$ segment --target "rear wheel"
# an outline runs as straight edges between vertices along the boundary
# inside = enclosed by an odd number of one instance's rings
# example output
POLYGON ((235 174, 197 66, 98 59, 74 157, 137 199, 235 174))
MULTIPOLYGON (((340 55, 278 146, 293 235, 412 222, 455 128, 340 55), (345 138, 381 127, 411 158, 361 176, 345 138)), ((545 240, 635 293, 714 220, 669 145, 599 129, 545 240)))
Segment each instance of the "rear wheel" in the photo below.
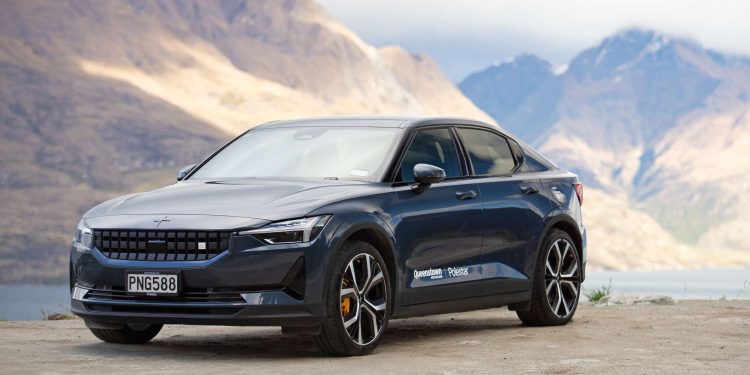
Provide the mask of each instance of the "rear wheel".
POLYGON ((366 355, 373 351, 380 342, 387 326, 390 307, 390 281, 386 264, 376 249, 370 244, 360 241, 353 241, 345 244, 333 262, 332 273, 329 277, 326 299, 326 307, 327 317, 324 321, 320 334, 314 336, 314 340, 321 350, 331 355, 344 356, 366 355))
POLYGON ((164 325, 159 324, 127 323, 121 328, 112 329, 94 328, 89 327, 90 331, 99 339, 108 343, 127 344, 143 344, 150 341, 159 333, 163 326, 164 325))
POLYGON ((573 240, 566 232, 559 230, 553 230, 547 237, 538 258, 532 290, 532 298, 529 311, 517 311, 518 316, 524 324, 536 326, 555 325, 562 325, 568 323, 572 318, 576 310, 579 299, 581 279, 581 267, 577 249, 573 240))

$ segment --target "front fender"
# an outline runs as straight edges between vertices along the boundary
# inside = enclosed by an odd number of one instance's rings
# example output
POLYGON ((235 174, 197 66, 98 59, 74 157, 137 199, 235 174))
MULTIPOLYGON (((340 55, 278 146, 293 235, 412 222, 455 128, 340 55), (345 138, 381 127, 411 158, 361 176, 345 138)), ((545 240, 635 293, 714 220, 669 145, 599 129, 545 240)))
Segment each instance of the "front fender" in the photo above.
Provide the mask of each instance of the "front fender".
POLYGON ((325 267, 321 271, 319 275, 315 275, 324 286, 322 290, 323 295, 328 288, 327 281, 329 275, 334 271, 332 268, 334 258, 339 252, 343 245, 353 236, 362 231, 368 231, 377 235, 380 241, 385 246, 380 246, 380 250, 387 262, 390 259, 391 266, 389 271, 392 287, 393 306, 399 306, 401 298, 401 290, 399 280, 403 278, 402 271, 396 262, 396 242, 393 230, 386 220, 374 214, 366 213, 356 213, 358 214, 340 215, 335 215, 330 225, 332 225, 329 239, 328 240, 328 248, 331 249, 326 255, 325 267))

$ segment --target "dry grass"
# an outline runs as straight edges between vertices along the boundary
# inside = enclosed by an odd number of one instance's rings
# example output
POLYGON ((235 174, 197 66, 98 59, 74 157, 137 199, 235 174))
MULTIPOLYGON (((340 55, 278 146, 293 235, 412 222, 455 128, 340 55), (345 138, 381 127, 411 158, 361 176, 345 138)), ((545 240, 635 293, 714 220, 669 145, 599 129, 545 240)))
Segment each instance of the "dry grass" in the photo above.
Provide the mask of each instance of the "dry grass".
POLYGON ((77 319, 79 318, 75 315, 70 313, 51 313, 43 316, 43 320, 51 321, 70 320, 77 319))
POLYGON ((584 293, 587 298, 589 302, 596 303, 600 301, 604 298, 610 295, 612 291, 612 283, 610 278, 609 285, 602 285, 601 287, 595 288, 591 290, 584 293))

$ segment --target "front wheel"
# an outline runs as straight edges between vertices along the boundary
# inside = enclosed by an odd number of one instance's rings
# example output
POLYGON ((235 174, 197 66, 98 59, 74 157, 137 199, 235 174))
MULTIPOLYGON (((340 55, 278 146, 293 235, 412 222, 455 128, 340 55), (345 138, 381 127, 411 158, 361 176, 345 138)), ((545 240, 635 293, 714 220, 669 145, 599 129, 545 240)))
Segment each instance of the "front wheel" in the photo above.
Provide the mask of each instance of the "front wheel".
POLYGON ((581 265, 575 243, 566 232, 559 230, 552 230, 547 237, 538 258, 532 289, 532 298, 529 311, 515 311, 524 324, 535 326, 564 325, 571 320, 577 308, 579 299, 581 280, 581 265))
POLYGON ((99 339, 105 342, 121 344, 143 344, 150 341, 159 333, 163 326, 164 325, 158 324, 128 323, 119 328, 112 329, 96 328, 89 327, 90 331, 99 339))
POLYGON ((326 316, 320 334, 314 336, 314 340, 321 350, 330 355, 345 356, 366 355, 373 351, 380 342, 387 326, 390 307, 390 280, 385 262, 376 249, 368 243, 360 241, 353 241, 345 244, 332 263, 332 273, 329 277, 326 295, 326 316))

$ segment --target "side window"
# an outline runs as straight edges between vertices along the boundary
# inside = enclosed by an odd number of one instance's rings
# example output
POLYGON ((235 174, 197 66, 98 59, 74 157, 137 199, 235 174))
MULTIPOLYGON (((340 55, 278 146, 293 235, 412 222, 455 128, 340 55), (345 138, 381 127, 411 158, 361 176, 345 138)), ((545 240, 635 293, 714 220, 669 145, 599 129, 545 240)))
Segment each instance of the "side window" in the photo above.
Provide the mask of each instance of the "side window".
POLYGON ((515 166, 515 161, 506 138, 491 132, 482 130, 465 128, 458 128, 457 130, 469 155, 474 171, 474 175, 495 175, 510 174, 515 166))
POLYGON ((458 154, 449 129, 445 128, 440 129, 420 130, 414 137, 403 159, 400 170, 400 176, 397 177, 397 181, 410 182, 414 182, 413 169, 416 164, 423 163, 430 164, 444 169, 446 173, 446 178, 457 177, 461 176, 461 170, 458 158, 458 154))

